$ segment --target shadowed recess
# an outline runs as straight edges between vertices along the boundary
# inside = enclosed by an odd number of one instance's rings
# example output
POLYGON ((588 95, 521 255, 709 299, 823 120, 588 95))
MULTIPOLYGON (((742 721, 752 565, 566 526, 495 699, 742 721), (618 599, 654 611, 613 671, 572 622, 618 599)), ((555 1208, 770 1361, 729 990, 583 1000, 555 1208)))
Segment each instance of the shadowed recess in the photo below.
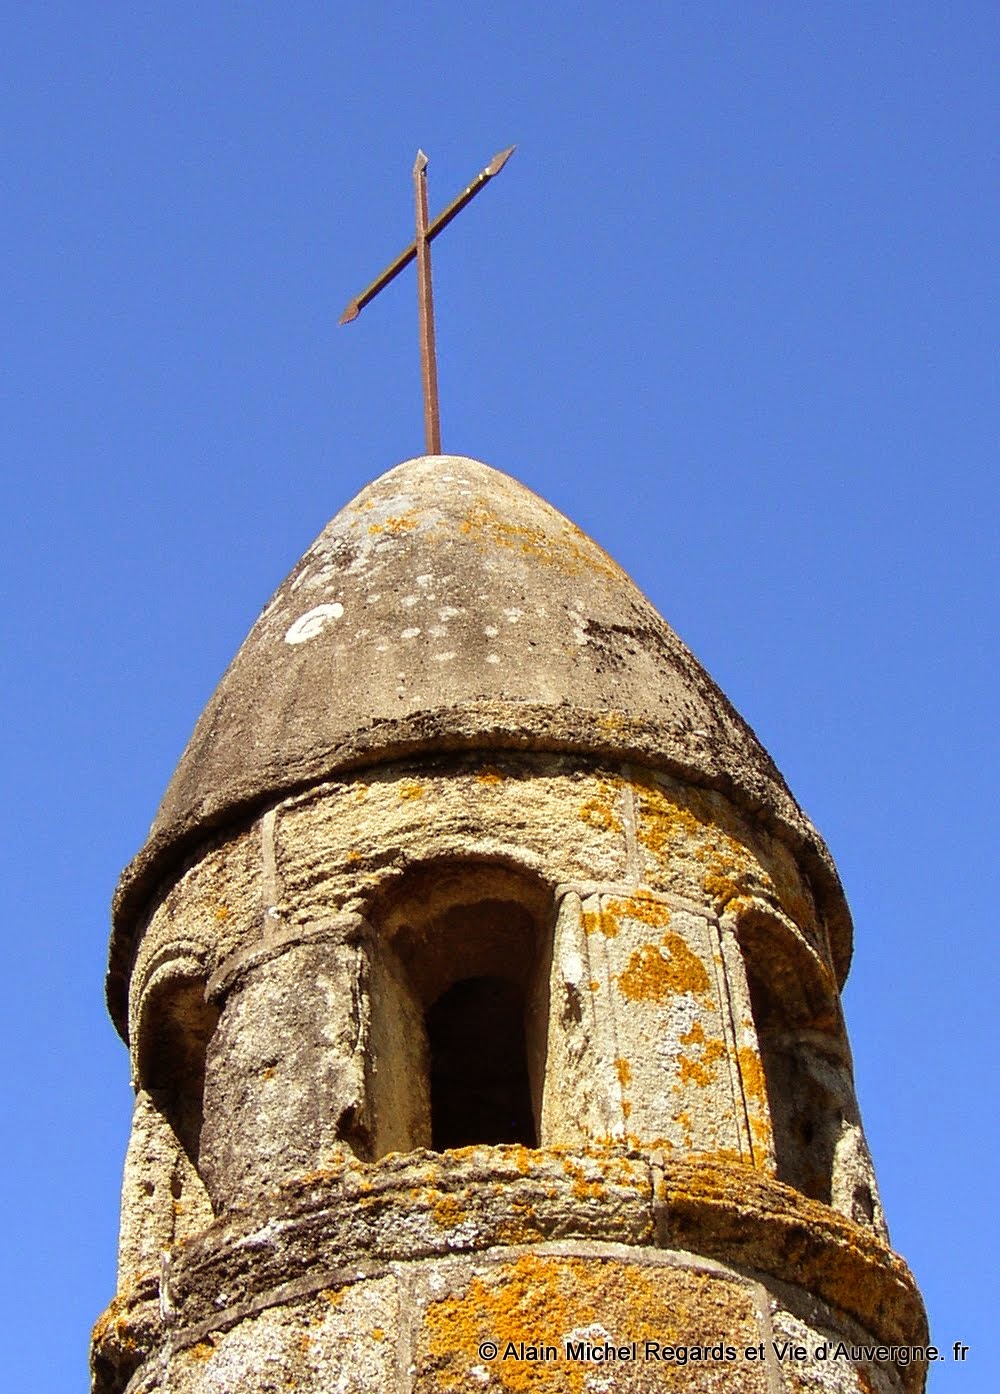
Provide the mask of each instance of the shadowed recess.
POLYGON ((524 1031, 524 999, 519 987, 504 978, 486 976, 462 979, 447 990, 425 1014, 431 1058, 432 1147, 440 1151, 475 1144, 521 1143, 534 1148, 536 1143, 524 1031))

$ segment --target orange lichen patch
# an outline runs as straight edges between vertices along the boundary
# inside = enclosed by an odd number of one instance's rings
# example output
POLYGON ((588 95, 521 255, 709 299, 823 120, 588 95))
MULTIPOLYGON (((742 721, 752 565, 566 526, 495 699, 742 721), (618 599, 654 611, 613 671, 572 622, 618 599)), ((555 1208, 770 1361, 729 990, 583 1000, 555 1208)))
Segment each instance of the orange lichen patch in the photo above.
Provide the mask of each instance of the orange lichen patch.
POLYGON ((345 1295, 346 1289, 342 1288, 338 1289, 321 1289, 317 1295, 332 1306, 337 1306, 341 1304, 345 1295))
POLYGON ((622 1112, 625 1119, 629 1119, 632 1109, 632 1104, 630 1100, 623 1098, 622 1101, 622 1112))
POLYGON ((202 1340, 191 1346, 188 1353, 192 1359, 201 1362, 207 1361, 216 1353, 216 1345, 210 1340, 202 1340))
POLYGON ((363 860, 362 854, 357 849, 350 849, 346 855, 346 863, 353 865, 359 863, 363 860))
POLYGON ((213 913, 214 917, 217 921, 224 921, 230 917, 231 911, 227 905, 220 903, 215 908, 213 913))
MULTIPOLYGON (((450 1297, 429 1305, 424 1319, 430 1356, 435 1359, 437 1385, 442 1391, 459 1390, 465 1383, 466 1370, 479 1362, 478 1347, 483 1340, 493 1340, 503 1349, 508 1342, 549 1344, 557 1334, 594 1321, 593 1303, 565 1293, 561 1279, 564 1270, 573 1266, 584 1269, 580 1260, 552 1260, 526 1255, 504 1269, 502 1285, 475 1277, 463 1296, 450 1297)), ((555 1394, 562 1389, 582 1394, 584 1373, 567 1370, 568 1382, 548 1366, 511 1361, 502 1371, 507 1390, 530 1391, 534 1394, 555 1394)))
POLYGON ((377 1326, 372 1329, 371 1334, 373 1339, 379 1342, 386 1340, 386 1334, 383 1328, 377 1326))
POLYGON ((747 1167, 747 1159, 737 1149, 722 1147, 711 1151, 693 1150, 685 1160, 693 1162, 705 1162, 727 1166, 734 1166, 747 1167))
POLYGON ((679 1036, 679 1041, 681 1045, 702 1044, 706 1041, 704 1029, 700 1021, 696 1020, 692 1025, 689 1031, 679 1036))
POLYGON ((530 1170, 531 1162, 529 1151, 526 1146, 518 1145, 515 1150, 515 1163, 520 1174, 525 1175, 530 1170))
POLYGON ((727 1054, 724 1042, 717 1040, 709 1040, 704 1043, 700 1060, 685 1056, 680 1057, 678 1063, 678 1071, 682 1085, 691 1082, 702 1088, 706 1087, 715 1076, 717 1062, 727 1054))
POLYGON ((582 914, 582 923, 585 934, 589 936, 599 931, 609 938, 614 937, 619 933, 620 927, 616 919, 607 915, 604 909, 600 907, 595 911, 584 910, 582 914))
POLYGON ((270 1079, 274 1077, 275 1073, 275 1068, 272 1066, 267 1066, 260 1073, 262 1079, 270 1079))
POLYGON ((623 994, 632 1001, 663 1002, 680 993, 703 994, 709 991, 708 974, 700 959, 693 953, 680 935, 669 932, 664 935, 660 946, 647 944, 632 953, 628 966, 618 977, 618 985, 623 994))
POLYGON ((450 1228, 462 1222, 466 1217, 466 1209, 456 1196, 448 1194, 437 1196, 431 1209, 435 1222, 443 1228, 450 1228))
POLYGON ((599 991, 601 987, 600 981, 592 978, 588 983, 588 988, 590 992, 595 993, 599 991))
POLYGON ((756 1052, 745 1045, 738 1050, 738 1060, 744 1093, 748 1098, 760 1103, 766 1102, 767 1097, 766 1082, 762 1064, 756 1052))
POLYGON ((685 1146, 690 1147, 693 1136, 693 1126, 690 1114, 688 1110, 682 1110, 674 1115, 674 1120, 680 1127, 684 1134, 685 1146))
POLYGON ((417 781, 410 781, 400 785, 398 792, 400 799, 406 800, 423 798, 424 792, 424 785, 417 781))
POLYGON ((385 532, 395 535, 414 529, 418 526, 418 518, 411 513, 402 515, 387 517, 383 524, 373 523, 368 526, 368 533, 374 535, 385 532))
POLYGON ((618 1079, 620 1084, 625 1087, 631 1082, 632 1072, 630 1062, 625 1057, 620 1057, 615 1060, 615 1067, 618 1079))
POLYGON ((716 818, 725 818, 724 809, 712 804, 709 796, 693 796, 690 806, 676 803, 655 783, 637 780, 633 785, 638 814, 637 837, 640 844, 649 850, 660 864, 674 852, 682 852, 705 863, 706 871, 703 886, 720 910, 743 896, 762 894, 782 905, 794 920, 806 910, 807 920, 811 917, 796 884, 795 864, 782 865, 782 889, 776 886, 770 875, 761 867, 753 850, 718 824, 716 818))
POLYGON ((498 1242, 510 1244, 533 1243, 544 1236, 538 1218, 534 1203, 527 1197, 516 1195, 511 1198, 507 1217, 497 1225, 496 1234, 498 1242))
POLYGON ((704 877, 703 882, 704 888, 720 908, 741 895, 741 886, 729 876, 711 870, 704 877))
POLYGON ((545 565, 552 566, 570 575, 586 570, 598 572, 614 579, 620 578, 623 574, 618 566, 584 534, 565 526, 559 536, 540 528, 511 522, 492 511, 483 500, 478 500, 459 525, 460 531, 482 547, 493 545, 516 551, 545 565))
POLYGON ((714 831, 710 824, 702 821, 689 809, 672 802, 660 788, 646 784, 633 784, 638 813, 637 836, 639 842, 658 857, 682 837, 702 842, 714 831))
POLYGON ((603 1199, 605 1195, 605 1185, 601 1179, 588 1176, 586 1170, 578 1163, 568 1157, 563 1159, 563 1170, 574 1179, 570 1190, 577 1199, 603 1199))
POLYGON ((494 785, 503 782, 504 776, 499 770, 491 766, 485 766, 475 774, 476 781, 481 784, 494 785))
POLYGON ((746 1298, 708 1275, 642 1268, 637 1265, 571 1257, 525 1255, 513 1262, 500 1264, 489 1276, 472 1278, 464 1292, 429 1304, 424 1321, 425 1353, 415 1387, 420 1393, 452 1394, 480 1387, 473 1370, 483 1362, 477 1352, 481 1341, 495 1341, 501 1353, 511 1346, 555 1347, 555 1358, 498 1361, 490 1370, 490 1386, 514 1394, 582 1394, 593 1386, 595 1367, 586 1362, 564 1358, 564 1337, 599 1322, 615 1345, 650 1340, 671 1343, 682 1339, 707 1345, 738 1329, 744 1343, 743 1328, 754 1320, 746 1298))
POLYGON ((621 786, 617 782, 601 780, 597 794, 583 803, 578 810, 578 817, 589 826, 599 831, 621 833, 624 826, 616 810, 621 786))
POLYGON ((617 937, 621 929, 621 920, 625 918, 645 924, 652 928, 664 928, 670 921, 670 911, 667 905, 640 894, 620 898, 616 897, 602 898, 598 911, 584 911, 582 916, 584 932, 589 935, 599 930, 607 938, 617 937))
POLYGON ((767 1145, 771 1140, 771 1129, 767 1121, 763 1118, 757 1115, 752 1115, 749 1120, 751 1132, 755 1141, 767 1145))

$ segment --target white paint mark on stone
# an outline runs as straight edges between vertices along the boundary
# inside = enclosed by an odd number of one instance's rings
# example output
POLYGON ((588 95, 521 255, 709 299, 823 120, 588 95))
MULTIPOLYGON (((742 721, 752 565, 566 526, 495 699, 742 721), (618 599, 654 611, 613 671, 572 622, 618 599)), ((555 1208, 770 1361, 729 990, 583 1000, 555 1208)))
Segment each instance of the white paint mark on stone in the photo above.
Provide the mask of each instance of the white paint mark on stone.
POLYGON ((412 639, 421 634, 421 627, 411 627, 401 631, 401 638, 407 640, 412 639))
POLYGON ((416 584, 425 590, 433 582, 433 575, 428 573, 416 576, 416 584))
POLYGON ((446 621, 456 617, 461 614, 461 610, 453 606, 448 605, 438 608, 438 616, 442 621, 446 621))
POLYGON ((440 638, 446 636, 448 633, 448 627, 442 624, 431 626, 428 630, 428 634, 435 638, 440 638))
POLYGON ((452 660, 456 657, 456 653, 453 651, 447 651, 445 652, 440 652, 433 655, 434 661, 445 662, 452 660))
POLYGON ((317 636, 331 621, 338 620, 343 616, 344 609, 340 601, 318 605, 297 618, 285 633, 285 642, 291 645, 303 643, 317 636))
POLYGON ((512 607, 503 609, 503 613, 510 624, 515 624, 523 617, 524 611, 517 607, 512 607))
POLYGON ((498 655, 494 654, 487 655, 486 662, 493 664, 499 664, 501 660, 498 655))
POLYGON ((418 595, 412 594, 403 597, 400 602, 403 607, 411 608, 419 602, 420 598, 418 595))
POLYGON ((484 633, 489 638, 495 638, 499 633, 499 628, 493 625, 489 625, 484 627, 484 633))
POLYGON ((381 593, 375 593, 367 596, 367 603, 372 604, 376 603, 381 600, 381 593))

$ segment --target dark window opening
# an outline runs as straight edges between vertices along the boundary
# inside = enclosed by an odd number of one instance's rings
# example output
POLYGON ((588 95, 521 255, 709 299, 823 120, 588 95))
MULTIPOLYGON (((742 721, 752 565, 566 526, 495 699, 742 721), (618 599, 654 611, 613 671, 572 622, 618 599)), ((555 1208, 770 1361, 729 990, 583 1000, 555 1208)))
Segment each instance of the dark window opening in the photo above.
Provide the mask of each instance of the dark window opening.
POLYGON ((215 1008, 205 1004, 203 981, 182 978, 152 993, 146 1005, 141 1029, 139 1055, 140 1078, 154 1105, 166 1118, 193 1167, 198 1171, 203 1112, 206 1052, 219 1015, 215 1008))
POLYGON ((537 1143, 525 1039, 525 1007, 522 991, 508 980, 493 975, 462 979, 444 992, 425 1014, 431 1061, 431 1117, 432 1147, 438 1151, 475 1144, 521 1143, 533 1148, 537 1143))

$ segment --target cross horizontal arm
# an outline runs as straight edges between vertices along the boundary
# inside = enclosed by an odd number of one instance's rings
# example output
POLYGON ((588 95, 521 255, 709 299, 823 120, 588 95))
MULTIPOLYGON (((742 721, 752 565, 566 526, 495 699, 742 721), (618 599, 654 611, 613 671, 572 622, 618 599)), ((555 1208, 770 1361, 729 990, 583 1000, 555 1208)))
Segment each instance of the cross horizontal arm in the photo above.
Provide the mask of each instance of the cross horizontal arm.
MULTIPOLYGON (((503 167, 516 148, 512 146, 495 155, 489 163, 476 177, 428 226, 426 235, 428 243, 434 239, 503 167)), ((416 258, 417 247, 415 239, 359 296, 348 304, 339 321, 340 325, 351 322, 369 302, 416 258)))

